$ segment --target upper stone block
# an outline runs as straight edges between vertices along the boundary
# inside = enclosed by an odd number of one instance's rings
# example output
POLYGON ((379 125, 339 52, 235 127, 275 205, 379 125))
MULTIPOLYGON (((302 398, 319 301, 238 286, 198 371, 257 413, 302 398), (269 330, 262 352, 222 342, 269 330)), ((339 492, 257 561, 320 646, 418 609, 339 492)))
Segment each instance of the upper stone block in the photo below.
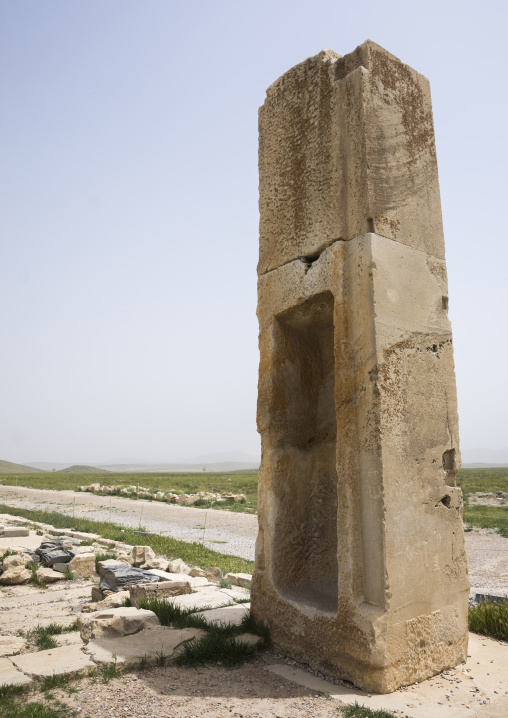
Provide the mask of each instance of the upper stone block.
POLYGON ((367 41, 344 58, 332 51, 326 50, 294 67, 271 85, 259 115, 260 144, 259 159, 260 181, 260 256, 258 272, 262 274, 297 258, 316 255, 336 239, 348 240, 371 231, 444 260, 444 245, 430 89, 427 79, 371 41, 367 41))

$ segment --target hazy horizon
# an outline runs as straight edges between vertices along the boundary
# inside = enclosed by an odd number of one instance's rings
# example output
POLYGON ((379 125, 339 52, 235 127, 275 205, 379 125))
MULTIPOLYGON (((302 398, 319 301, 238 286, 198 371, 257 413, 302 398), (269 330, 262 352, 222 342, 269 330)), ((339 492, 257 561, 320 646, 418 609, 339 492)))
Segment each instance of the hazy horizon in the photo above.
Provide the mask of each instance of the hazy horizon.
POLYGON ((508 192, 505 168, 507 155, 504 31, 508 9, 498 1, 475 8, 431 0, 423 6, 389 1, 346 5, 329 1, 261 0, 254 4, 197 1, 193 4, 121 0, 76 2, 23 0, 19 3, 0 2, 0 75, 3 154, 0 201, 0 258, 2 266, 0 460, 83 463, 106 457, 190 457, 236 452, 258 457, 261 448, 255 426, 258 358, 256 307, 256 267, 258 255, 257 112, 268 86, 292 66, 326 47, 346 55, 369 37, 431 80, 449 282, 449 313, 453 329, 462 452, 481 446, 504 452, 508 444, 505 415, 508 391, 504 376, 508 342, 505 317, 508 244, 501 214, 508 192))

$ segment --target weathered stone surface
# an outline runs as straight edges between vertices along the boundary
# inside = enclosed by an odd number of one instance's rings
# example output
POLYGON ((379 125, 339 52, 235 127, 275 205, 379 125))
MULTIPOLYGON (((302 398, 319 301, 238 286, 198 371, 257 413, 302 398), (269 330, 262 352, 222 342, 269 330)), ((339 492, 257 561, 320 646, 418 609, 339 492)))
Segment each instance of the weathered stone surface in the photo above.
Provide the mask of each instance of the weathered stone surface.
POLYGON ((175 597, 171 602, 183 608, 192 608, 196 610, 205 610, 209 608, 216 608, 220 606, 224 606, 231 603, 231 598, 226 595, 211 585, 210 589, 205 588, 197 592, 190 595, 183 595, 175 597))
POLYGON ((31 572, 24 568, 20 567, 14 567, 2 573, 0 577, 0 584, 5 585, 18 585, 26 583, 30 580, 31 576, 31 572))
POLYGON ((31 678, 15 668, 10 659, 6 658, 0 658, 0 686, 5 685, 9 686, 12 685, 27 685, 33 682, 31 678))
POLYGON ((146 570, 151 569, 156 569, 164 571, 167 571, 168 567, 168 562, 166 559, 154 558, 147 561, 146 563, 142 564, 141 568, 146 570))
POLYGON ((44 583, 52 583, 60 580, 64 580, 64 576, 62 572, 56 571, 51 568, 40 567, 36 572, 37 578, 39 582, 44 583))
POLYGON ((119 563, 119 565, 111 566, 105 566, 100 569, 101 580, 99 586, 102 591, 108 590, 115 591, 122 590, 131 585, 137 583, 143 583, 156 582, 161 581, 159 577, 153 573, 131 566, 127 564, 119 563))
POLYGON ((78 674, 90 668, 94 668, 94 664, 86 654, 81 649, 81 645, 70 645, 33 653, 28 653, 11 657, 12 663, 26 674, 36 678, 43 678, 49 676, 67 674, 78 674))
POLYGON ((345 58, 327 50, 295 67, 270 87, 260 115, 260 250, 258 300, 260 358, 258 416, 263 458, 259 474, 259 526, 251 606, 256 619, 267 619, 277 649, 328 674, 333 673, 368 690, 387 692, 461 662, 466 655, 468 582, 461 520, 462 500, 454 480, 460 461, 451 329, 447 314, 448 294, 430 94, 427 80, 373 43, 367 42, 345 58))
POLYGON ((129 591, 120 591, 112 594, 101 600, 85 604, 82 608, 82 613, 89 613, 106 609, 122 607, 126 599, 130 599, 129 591))
POLYGON ((153 612, 133 607, 123 607, 104 610, 88 614, 80 614, 77 619, 77 624, 82 640, 86 643, 93 638, 103 637, 108 638, 115 638, 136 633, 151 626, 159 626, 159 620, 153 612))
POLYGON ((130 565, 133 565, 133 560, 132 556, 126 553, 122 552, 118 554, 117 560, 120 562, 126 563, 130 565))
POLYGON ((226 606, 221 608, 217 608, 201 612, 199 615, 203 616, 207 622, 212 623, 236 625, 240 625, 244 617, 250 609, 250 604, 244 603, 231 606, 226 606))
POLYGON ((99 574, 100 574, 102 568, 107 567, 115 566, 119 566, 126 563, 117 559, 105 559, 103 560, 97 561, 97 566, 99 574))
POLYGON ((231 584, 243 587, 244 588, 250 588, 252 581, 252 575, 244 573, 228 573, 226 578, 230 580, 231 584))
POLYGON ((61 574, 66 573, 66 572, 69 568, 70 563, 53 563, 51 567, 52 570, 58 572, 63 573, 61 574))
POLYGON ((205 632, 196 628, 175 629, 159 626, 148 628, 138 633, 120 638, 112 639, 103 637, 94 639, 88 643, 85 650, 93 659, 97 663, 110 663, 116 659, 117 664, 127 668, 137 665, 144 657, 148 663, 155 663, 158 654, 164 654, 167 658, 171 658, 177 648, 183 643, 200 638, 205 632))
POLYGON ((129 594, 131 603, 137 607, 141 599, 150 597, 167 598, 191 593, 191 587, 189 582, 184 581, 180 582, 161 582, 153 584, 137 584, 130 587, 129 594))
POLYGON ((6 571, 12 568, 25 567, 28 560, 25 555, 18 554, 7 556, 7 557, 3 559, 2 566, 2 570, 6 571))
POLYGON ((95 554, 89 553, 91 554, 81 554, 75 557, 69 562, 68 567, 73 573, 75 578, 83 579, 87 578, 91 578, 95 576, 95 554))
MULTIPOLYGON (((2 635, 0 638, 0 657, 12 655, 20 651, 24 647, 26 643, 26 639, 18 636, 12 635, 2 635)), ((3 683, 0 679, 0 685, 3 683)))
POLYGON ((144 564, 151 560, 155 559, 155 555, 154 550, 147 546, 135 546, 132 550, 132 557, 134 566, 139 567, 144 564))

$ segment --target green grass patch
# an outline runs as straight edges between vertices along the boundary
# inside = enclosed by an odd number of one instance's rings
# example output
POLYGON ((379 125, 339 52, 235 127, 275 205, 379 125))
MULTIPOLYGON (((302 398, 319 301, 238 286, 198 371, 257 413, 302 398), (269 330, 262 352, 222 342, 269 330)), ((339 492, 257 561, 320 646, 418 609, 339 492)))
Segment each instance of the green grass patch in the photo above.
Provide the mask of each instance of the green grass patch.
POLYGON ((504 641, 508 641, 508 603, 504 603, 491 601, 483 601, 478 604, 470 604, 468 612, 468 622, 470 631, 504 641))
POLYGON ((184 644, 175 657, 174 661, 177 665, 191 667, 213 663, 219 663, 229 668, 235 667, 254 657, 257 651, 256 647, 235 640, 235 636, 219 626, 212 626, 206 635, 200 639, 184 644))
POLYGON ((27 642, 31 645, 37 647, 40 651, 58 647, 58 644, 52 636, 77 630, 77 621, 66 627, 56 623, 52 623, 47 626, 41 626, 39 625, 27 632, 26 636, 27 642))
POLYGON ((54 674, 51 676, 46 676, 43 680, 40 689, 43 692, 57 688, 63 688, 67 686, 74 678, 74 676, 67 674, 54 674))
POLYGON ((139 608, 153 611, 157 616, 162 626, 171 626, 179 629, 191 627, 205 629, 208 625, 205 619, 195 614, 195 609, 191 608, 182 608, 170 601, 154 596, 140 599, 139 608))
POLYGON ((204 569, 210 566, 218 566, 224 573, 233 572, 240 572, 253 573, 254 562, 238 557, 219 553, 208 548, 197 542, 189 543, 165 536, 155 535, 140 536, 135 533, 135 529, 120 526, 114 523, 94 521, 87 518, 75 518, 53 511, 39 511, 15 508, 0 503, 0 513, 5 513, 26 518, 32 521, 38 521, 50 524, 57 528, 72 528, 79 531, 96 533, 107 539, 118 541, 134 546, 142 543, 151 547, 157 553, 170 559, 181 558, 186 564, 200 567, 204 569))
MULTIPOLYGON (((254 656, 259 648, 236 640, 236 637, 244 633, 253 633, 261 638, 259 646, 268 646, 270 642, 270 633, 269 628, 265 623, 257 622, 248 610, 239 625, 223 624, 211 624, 207 622, 205 616, 199 615, 194 608, 182 608, 170 601, 153 596, 140 600, 139 607, 154 612, 162 625, 180 629, 192 627, 204 630, 208 632, 199 639, 184 644, 175 657, 176 665, 191 667, 211 663, 220 663, 228 668, 240 665, 254 656)), ((163 657, 157 655, 156 665, 162 665, 163 657)), ((205 611, 207 607, 200 607, 199 612, 205 611)))
POLYGON ((395 718, 394 714, 383 710, 373 710, 365 706, 359 705, 356 701, 355 704, 347 706, 346 708, 342 709, 342 714, 343 718, 395 718))
POLYGON ((473 506, 465 505, 463 515, 464 524, 481 528, 487 528, 496 529, 502 537, 508 538, 508 507, 498 506, 473 506))

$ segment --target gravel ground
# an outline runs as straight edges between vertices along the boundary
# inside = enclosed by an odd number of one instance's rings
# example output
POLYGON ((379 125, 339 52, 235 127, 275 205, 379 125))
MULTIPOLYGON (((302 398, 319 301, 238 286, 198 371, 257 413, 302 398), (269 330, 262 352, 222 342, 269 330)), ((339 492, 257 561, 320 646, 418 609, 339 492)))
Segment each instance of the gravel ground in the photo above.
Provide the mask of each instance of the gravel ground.
MULTIPOLYGON (((253 561, 255 540, 257 533, 257 519, 255 515, 210 509, 206 510, 189 507, 116 497, 97 496, 93 494, 68 491, 41 490, 18 487, 0 486, 0 502, 14 507, 52 510, 96 520, 109 521, 135 528, 142 524, 148 531, 187 541, 201 541, 204 533, 206 546, 222 553, 236 555, 253 561)), ((475 529, 465 534, 472 596, 477 592, 508 595, 508 539, 502 537, 490 529, 475 529)))

